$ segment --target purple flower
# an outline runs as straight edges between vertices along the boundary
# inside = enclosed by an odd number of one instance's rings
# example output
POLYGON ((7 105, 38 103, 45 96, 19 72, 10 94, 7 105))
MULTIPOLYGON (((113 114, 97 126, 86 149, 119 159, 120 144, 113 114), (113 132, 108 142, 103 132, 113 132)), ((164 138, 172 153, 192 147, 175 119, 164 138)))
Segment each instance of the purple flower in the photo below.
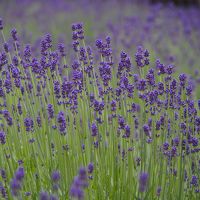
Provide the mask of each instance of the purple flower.
POLYGON ((78 70, 80 67, 80 66, 79 62, 75 60, 72 65, 72 69, 74 70, 78 70))
POLYGON ((53 105, 52 104, 48 104, 47 108, 48 114, 49 119, 55 118, 54 117, 54 112, 53 105))
POLYGON ((145 124, 143 127, 144 133, 148 136, 150 136, 150 128, 148 124, 145 124))
POLYGON ((26 131, 29 132, 33 129, 34 124, 32 119, 30 118, 25 118, 24 120, 24 124, 26 128, 26 131))
POLYGON ((25 173, 24 172, 24 168, 23 167, 19 167, 15 173, 15 177, 17 181, 21 182, 23 180, 25 173))
POLYGON ((14 78, 18 78, 20 74, 19 69, 17 67, 13 67, 12 70, 12 77, 14 78))
POLYGON ((6 175, 6 171, 4 169, 0 169, 0 171, 2 179, 6 180, 7 176, 6 175))
POLYGON ((145 66, 143 59, 144 61, 144 54, 143 49, 140 45, 137 50, 137 53, 135 55, 135 62, 136 62, 138 67, 141 68, 139 67, 144 67, 144 64, 145 66))
POLYGON ((174 72, 173 71, 174 66, 170 65, 168 65, 165 70, 167 71, 165 72, 169 75, 170 75, 174 72))
POLYGON ((150 69, 146 76, 147 81, 149 85, 154 86, 155 85, 155 81, 154 70, 152 69, 150 69))
POLYGON ((175 79, 174 78, 170 84, 170 94, 175 94, 177 87, 177 83, 175 79))
POLYGON ((169 146, 169 143, 166 141, 163 145, 163 150, 166 150, 164 151, 168 150, 169 146))
POLYGON ((0 193, 2 197, 2 198, 7 199, 9 199, 7 197, 7 193, 6 189, 0 181, 0 193))
POLYGON ((31 56, 31 46, 30 45, 26 45, 24 51, 24 56, 26 61, 31 61, 29 60, 31 56))
POLYGON ((91 174, 93 172, 94 168, 94 164, 93 163, 89 163, 88 166, 88 173, 91 174))
POLYGON ((3 21, 1 17, 0 20, 0 30, 3 30, 3 21))
POLYGON ((120 81, 120 86, 122 90, 124 89, 128 89, 127 88, 129 84, 129 80, 128 77, 124 76, 121 76, 120 81))
POLYGON ((42 200, 49 200, 49 194, 46 192, 42 191, 41 193, 40 191, 39 199, 42 200))
POLYGON ((187 127, 186 124, 187 123, 181 122, 180 124, 180 128, 184 131, 185 131, 187 127))
POLYGON ((98 148, 99 144, 99 141, 98 140, 93 143, 95 148, 98 148))
POLYGON ((196 187, 198 186, 198 177, 194 175, 193 174, 190 184, 196 187))
POLYGON ((15 28, 11 30, 11 35, 14 41, 17 41, 18 40, 17 31, 15 28))
POLYGON ((141 111, 140 110, 140 105, 138 104, 132 103, 131 110, 133 113, 141 111))
POLYGON ((198 138, 193 137, 192 140, 192 144, 194 147, 198 146, 199 140, 198 142, 198 138))
POLYGON ((138 129, 139 125, 139 121, 137 117, 136 117, 134 121, 135 125, 135 129, 138 129))
POLYGON ((121 116, 119 116, 118 121, 119 126, 122 130, 125 126, 125 121, 123 117, 121 116))
POLYGON ((6 53, 2 52, 1 54, 0 52, 0 71, 2 68, 2 66, 6 65, 8 62, 6 53))
POLYGON ((145 192, 147 190, 147 186, 149 177, 149 174, 145 172, 141 172, 143 173, 140 173, 139 178, 139 191, 141 192, 145 192))
POLYGON ((157 122, 156 120, 156 130, 160 130, 161 124, 162 123, 158 120, 157 122))
POLYGON ((63 111, 61 111, 58 113, 57 120, 59 127, 59 129, 61 133, 64 133, 66 129, 66 122, 65 115, 63 111))
POLYGON ((87 172, 86 168, 82 167, 79 169, 79 179, 83 181, 82 185, 83 187, 87 187, 87 183, 84 182, 87 181, 87 172))
POLYGON ((130 126, 129 125, 125 125, 125 137, 128 138, 130 137, 130 126))
POLYGON ((13 120, 11 116, 10 115, 10 114, 8 110, 4 110, 3 113, 3 115, 6 120, 8 125, 11 126, 12 126, 13 122, 13 120))
POLYGON ((77 24, 75 22, 73 25, 72 23, 71 29, 72 27, 72 31, 76 31, 78 28, 77 24))
POLYGON ((0 87, 0 97, 4 97, 5 95, 3 88, 0 87))
POLYGON ((68 97, 73 88, 73 82, 69 81, 68 82, 65 78, 64 80, 61 87, 62 89, 62 97, 64 98, 68 97))
POLYGON ((58 50, 60 53, 61 57, 67 56, 66 55, 64 46, 65 45, 61 43, 59 44, 58 45, 58 50))
POLYGON ((59 81, 55 81, 54 84, 54 93, 56 97, 56 98, 60 98, 61 97, 60 93, 61 89, 59 81))
POLYGON ((6 142, 6 136, 4 132, 2 131, 0 131, 0 140, 1 144, 5 144, 6 142))
POLYGON ((178 146, 180 142, 179 137, 175 137, 173 140, 173 145, 178 146))
POLYGON ((78 41, 78 35, 77 31, 73 31, 72 34, 72 40, 76 41, 77 39, 78 41))
POLYGON ((106 42, 109 46, 111 42, 111 40, 110 36, 106 36, 106 42))
POLYGON ((174 157, 177 155, 177 148, 174 146, 172 146, 171 151, 171 156, 174 157))
POLYGON ((156 193, 157 196, 160 196, 161 191, 161 187, 158 187, 156 193))
POLYGON ((14 180, 13 178, 10 184, 11 192, 13 196, 18 196, 19 192, 21 188, 21 184, 20 181, 19 181, 14 178, 14 180))
POLYGON ((7 54, 10 50, 8 43, 4 43, 4 49, 7 54))
POLYGON ((158 70, 158 75, 163 74, 165 74, 166 70, 165 69, 165 65, 160 63, 160 62, 158 59, 156 62, 156 67, 158 70))
POLYGON ((52 42, 51 35, 50 34, 46 34, 44 38, 41 40, 41 45, 40 43, 41 47, 41 53, 43 56, 47 56, 48 55, 47 51, 50 47, 51 49, 52 44, 50 43, 52 42))
POLYGON ((12 85, 11 78, 9 77, 7 77, 4 82, 4 85, 6 89, 6 92, 9 93, 12 89, 12 85))
POLYGON ((83 73, 81 71, 75 70, 73 72, 73 80, 77 85, 80 84, 81 84, 83 76, 83 73))
POLYGON ((101 114, 104 109, 104 104, 105 106, 104 102, 100 102, 96 100, 94 100, 93 105, 94 105, 94 109, 95 111, 100 113, 101 114))
POLYGON ((154 91, 150 91, 148 95, 149 99, 149 103, 152 105, 153 104, 157 101, 158 94, 157 90, 152 90, 154 91))
POLYGON ((49 33, 45 35, 45 38, 46 44, 48 47, 49 49, 52 45, 51 46, 52 41, 52 37, 49 33))
POLYGON ((129 74, 131 67, 131 63, 130 59, 125 52, 122 51, 120 55, 121 59, 119 64, 118 66, 118 70, 117 74, 121 76, 125 69, 129 74))
POLYGON ((41 118, 39 113, 36 120, 37 122, 37 124, 40 128, 41 126, 41 118))
POLYGON ((187 77, 186 74, 180 74, 179 76, 180 84, 183 88, 185 86, 187 77))
POLYGON ((78 52, 79 41, 73 41, 72 45, 75 52, 78 52))
POLYGON ((189 96, 192 94, 193 88, 191 84, 189 84, 186 88, 186 95, 189 96))
POLYGON ((198 107, 200 111, 200 98, 198 101, 198 107))
POLYGON ((139 80, 139 75, 137 74, 133 74, 133 76, 135 84, 137 84, 139 80))
POLYGON ((146 80, 144 79, 140 79, 138 83, 137 88, 139 91, 144 91, 146 88, 146 80))
POLYGON ((117 108, 116 104, 116 101, 114 100, 112 100, 110 104, 111 106, 111 111, 116 111, 116 106, 117 108))
POLYGON ((79 170, 79 172, 78 176, 75 177, 71 186, 70 191, 70 196, 76 198, 80 200, 84 198, 84 188, 88 186, 87 179, 87 173, 86 169, 81 167, 79 170))
POLYGON ((71 196, 78 199, 78 200, 82 200, 84 197, 84 191, 81 189, 83 188, 77 187, 74 185, 72 185, 70 189, 70 196, 71 196))
POLYGON ((28 197, 31 196, 31 192, 25 192, 25 194, 24 195, 28 197))
POLYGON ((83 23, 77 23, 76 26, 77 35, 80 40, 83 40, 84 38, 84 32, 83 27, 83 23))
POLYGON ((50 195, 49 198, 49 200, 58 200, 58 197, 54 195, 50 195))
POLYGON ((111 66, 104 62, 103 61, 99 67, 99 70, 100 76, 103 82, 104 86, 108 86, 109 85, 109 81, 110 81, 112 77, 111 70, 111 66))
POLYGON ((15 175, 10 184, 11 192, 13 196, 18 196, 19 193, 21 189, 22 185, 22 181, 24 177, 24 169, 23 167, 19 167, 15 173, 15 175))
POLYGON ((12 61, 13 64, 16 68, 19 64, 19 61, 17 56, 13 56, 12 61))
POLYGON ((52 181, 54 182, 58 182, 60 179, 61 178, 60 173, 59 171, 53 171, 52 175, 51 176, 52 181))
POLYGON ((90 134, 94 137, 97 136, 98 132, 98 128, 96 124, 97 123, 93 123, 91 127, 91 130, 92 134, 90 134))
POLYGON ((96 39, 96 45, 98 49, 99 49, 103 48, 103 44, 102 40, 98 39, 97 41, 96 39))

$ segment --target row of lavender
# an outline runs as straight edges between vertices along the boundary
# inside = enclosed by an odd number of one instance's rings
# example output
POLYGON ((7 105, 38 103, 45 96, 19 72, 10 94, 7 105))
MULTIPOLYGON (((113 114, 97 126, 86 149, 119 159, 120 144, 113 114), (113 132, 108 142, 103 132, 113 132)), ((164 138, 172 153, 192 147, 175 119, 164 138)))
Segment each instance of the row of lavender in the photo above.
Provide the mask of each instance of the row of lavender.
MULTIPOLYGON (((87 0, 81 1, 78 6, 76 2, 60 0, 59 2, 51 1, 47 3, 40 1, 20 1, 20 8, 16 6, 19 2, 17 1, 9 4, 3 1, 0 10, 8 25, 4 32, 8 35, 11 27, 17 25, 18 30, 23 37, 23 41, 33 41, 33 51, 37 50, 40 40, 37 38, 43 33, 48 32, 52 34, 55 41, 64 41, 68 46, 68 56, 70 52, 70 40, 65 39, 70 37, 70 24, 75 21, 82 19, 85 25, 86 39, 92 45, 93 39, 99 36, 104 38, 104 32, 108 32, 108 28, 113 40, 114 49, 113 53, 118 55, 121 49, 125 49, 130 54, 136 51, 137 45, 142 45, 148 48, 151 52, 151 58, 159 57, 163 62, 168 63, 172 62, 176 65, 182 67, 176 67, 179 72, 183 71, 192 74, 198 71, 196 67, 200 61, 199 57, 200 49, 200 44, 199 40, 200 32, 200 13, 198 8, 192 7, 189 8, 177 7, 172 4, 166 5, 158 4, 152 5, 140 0, 128 1, 130 0, 122 1, 113 0, 104 2, 87 0), (51 20, 49 21, 49 15, 51 20)), ((12 42, 10 39, 7 43, 12 42)))
POLYGON ((106 36, 105 40, 98 39, 94 49, 85 45, 83 25, 80 23, 72 25, 72 47, 74 51, 74 61, 69 62, 63 44, 58 44, 56 49, 52 43, 52 39, 50 34, 45 35, 38 48, 40 54, 35 58, 31 51, 31 45, 23 46, 15 28, 11 32, 13 47, 9 46, 3 33, 4 29, 2 20, 0 20, 0 29, 4 40, 3 49, 0 55, 0 71, 1 75, 0 84, 0 140, 1 146, 0 165, 1 171, 0 186, 1 198, 8 199, 68 199, 157 199, 198 199, 200 195, 199 180, 200 160, 199 155, 200 103, 194 96, 195 82, 185 74, 180 74, 177 78, 174 74, 174 65, 163 65, 159 60, 151 64, 149 51, 139 47, 136 52, 134 66, 131 58, 123 50, 120 54, 119 62, 113 58, 113 51, 111 47, 111 38, 106 36))
POLYGON ((199 71, 195 67, 199 62, 198 56, 200 52, 200 44, 197 38, 199 38, 200 34, 200 20, 199 22, 200 13, 198 8, 189 8, 191 9, 178 8, 172 5, 166 6, 161 4, 157 4, 153 6, 147 6, 141 5, 137 8, 133 9, 132 15, 128 16, 123 16, 123 22, 115 24, 109 22, 108 27, 111 32, 113 36, 113 40, 116 45, 116 49, 120 49, 120 47, 124 47, 127 51, 131 53, 135 51, 135 47, 142 44, 150 48, 154 59, 158 54, 160 59, 167 63, 173 63, 180 67, 176 68, 180 72, 184 71, 191 74, 195 71, 199 71))

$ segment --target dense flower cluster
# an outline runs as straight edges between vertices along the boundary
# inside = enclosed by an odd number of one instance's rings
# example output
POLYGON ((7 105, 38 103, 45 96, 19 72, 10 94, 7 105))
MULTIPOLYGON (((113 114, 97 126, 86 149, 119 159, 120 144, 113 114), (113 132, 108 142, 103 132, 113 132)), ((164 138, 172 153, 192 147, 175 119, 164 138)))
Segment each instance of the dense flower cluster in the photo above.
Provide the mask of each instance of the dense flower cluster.
MULTIPOLYGON (((176 199, 186 199, 190 194, 198 200, 200 188, 199 172, 200 162, 199 156, 200 110, 200 102, 195 95, 197 83, 195 79, 186 74, 182 73, 178 76, 175 72, 173 64, 165 65, 159 60, 151 59, 151 53, 139 45, 135 56, 129 55, 124 51, 114 52, 111 47, 112 40, 108 35, 105 40, 97 39, 95 48, 91 48, 85 44, 84 28, 82 23, 76 23, 71 26, 74 55, 70 61, 67 56, 64 45, 60 42, 55 49, 52 35, 46 34, 41 40, 39 48, 33 52, 31 45, 26 45, 22 50, 21 39, 16 29, 11 30, 11 41, 14 48, 10 47, 4 36, 4 47, 0 53, 0 147, 2 153, 0 159, 1 166, 0 193, 1 197, 5 199, 17 198, 22 199, 29 195, 33 199, 62 199, 67 197, 77 199, 132 199, 148 199, 160 197, 164 199, 173 199, 175 194, 176 199), (77 177, 75 173, 79 166, 85 166, 80 168, 77 177), (16 172, 12 171, 18 166, 16 172), (114 58, 119 55, 119 60, 114 58)), ((0 18, 0 31, 4 33, 4 26, 0 18)))

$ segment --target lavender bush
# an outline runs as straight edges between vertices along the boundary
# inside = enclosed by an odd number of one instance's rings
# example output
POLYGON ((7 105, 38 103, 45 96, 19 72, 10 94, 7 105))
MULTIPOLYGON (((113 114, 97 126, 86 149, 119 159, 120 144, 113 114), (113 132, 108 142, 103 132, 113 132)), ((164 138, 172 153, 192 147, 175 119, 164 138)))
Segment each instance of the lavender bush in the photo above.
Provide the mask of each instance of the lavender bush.
POLYGON ((73 55, 69 55, 63 43, 54 44, 51 34, 47 34, 40 40, 40 45, 33 49, 32 44, 25 44, 15 28, 10 31, 11 40, 7 41, 7 34, 4 35, 5 24, 0 18, 0 28, 3 42, 0 54, 0 137, 0 168, 1 173, 0 182, 0 194, 2 199, 39 199, 44 200, 51 199, 200 199, 200 158, 199 154, 200 110, 200 101, 196 96, 197 91, 195 79, 184 73, 176 74, 174 64, 163 64, 161 60, 151 57, 151 51, 139 45, 134 56, 130 56, 124 50, 112 49, 112 37, 107 36, 103 39, 97 39, 90 48, 85 41, 84 27, 82 23, 75 23, 71 25, 73 55))

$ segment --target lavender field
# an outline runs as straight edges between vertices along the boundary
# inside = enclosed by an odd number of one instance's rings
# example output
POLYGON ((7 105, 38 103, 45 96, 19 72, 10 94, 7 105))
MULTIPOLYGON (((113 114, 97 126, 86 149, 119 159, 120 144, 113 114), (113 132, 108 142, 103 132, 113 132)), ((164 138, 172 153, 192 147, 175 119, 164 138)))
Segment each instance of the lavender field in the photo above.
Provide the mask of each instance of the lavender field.
POLYGON ((15 200, 147 200, 200 200, 200 40, 200 8, 196 5, 182 5, 155 3, 151 3, 147 0, 118 0, 100 1, 84 0, 80 1, 54 0, 43 1, 19 0, 1 0, 0 5, 0 199, 15 200))

